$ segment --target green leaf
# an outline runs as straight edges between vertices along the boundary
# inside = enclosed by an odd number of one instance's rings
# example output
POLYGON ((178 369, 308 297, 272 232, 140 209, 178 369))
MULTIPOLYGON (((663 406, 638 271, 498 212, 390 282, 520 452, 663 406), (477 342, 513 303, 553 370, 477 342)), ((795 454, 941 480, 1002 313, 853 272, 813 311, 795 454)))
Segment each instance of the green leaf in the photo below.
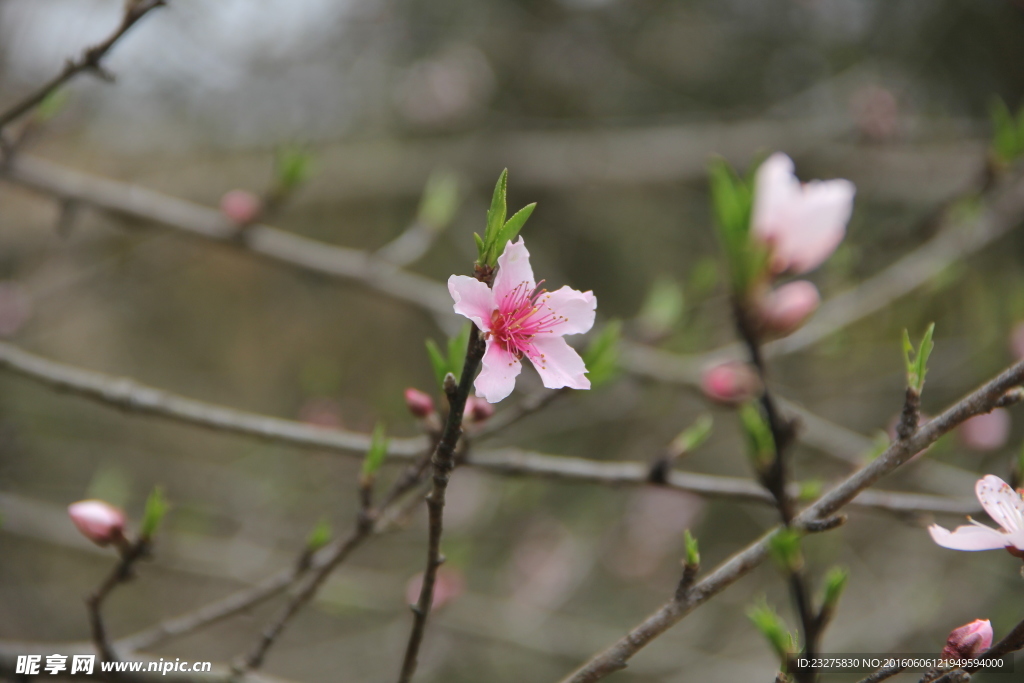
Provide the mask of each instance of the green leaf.
POLYGON ((769 539, 769 551, 778 564, 785 570, 790 572, 797 571, 802 567, 803 561, 800 543, 802 535, 797 530, 790 528, 783 528, 769 539))
POLYGON ((592 388, 606 384, 615 378, 620 370, 619 361, 619 350, 622 333, 622 323, 616 320, 607 322, 601 332, 592 338, 582 355, 592 388))
MULTIPOLYGON (((1021 130, 1007 106, 1001 99, 996 99, 992 104, 990 112, 993 129, 993 139, 992 144, 993 152, 1000 161, 1008 164, 1014 161, 1024 150, 1024 139, 1021 135, 1021 130)), ((1024 116, 1024 107, 1020 112, 1024 116)))
POLYGON ((506 203, 508 171, 506 167, 501 173, 494 189, 491 205, 487 214, 487 222, 485 236, 485 244, 492 249, 499 231, 505 224, 507 207, 506 203))
POLYGON ((754 625, 768 641, 772 649, 778 657, 784 670, 789 659, 796 650, 796 639, 786 628, 780 616, 762 600, 760 604, 752 606, 748 611, 747 615, 754 625))
POLYGON ((448 372, 448 364, 447 359, 433 339, 426 339, 426 347, 429 359, 439 387, 443 388, 444 377, 448 372))
POLYGON ((732 280, 732 285, 736 293, 745 294, 767 266, 767 250, 749 238, 753 196, 749 183, 740 178, 723 159, 715 159, 709 168, 709 177, 713 209, 719 240, 722 245, 732 280))
POLYGON ((673 278, 666 276, 660 276, 654 282, 638 314, 638 321, 649 334, 656 335, 662 335, 671 331, 679 321, 684 311, 685 299, 683 289, 673 278))
POLYGON ((463 366, 464 366, 468 348, 468 343, 472 327, 470 323, 465 323, 457 335, 449 339, 448 346, 448 361, 447 372, 451 372, 457 379, 461 377, 463 366))
POLYGON ((709 414, 701 414, 693 424, 678 435, 673 441, 669 449, 674 452, 681 453, 690 453, 704 443, 710 435, 713 427, 713 417, 709 414))
POLYGON ((330 523, 325 519, 321 519, 307 537, 306 546, 309 552, 315 552, 329 543, 332 535, 332 529, 330 523))
POLYGON ((158 528, 169 508, 168 504, 164 498, 162 488, 157 485, 147 499, 140 531, 140 537, 147 539, 151 539, 155 534, 158 528))
POLYGON ((478 262, 483 263, 485 262, 485 252, 486 248, 485 243, 478 233, 474 232, 474 240, 477 247, 478 253, 478 262))
POLYGON ((429 177, 426 184, 418 211, 418 220, 429 227, 435 232, 439 232, 445 229, 452 221, 458 208, 460 191, 459 182, 459 177, 454 173, 442 171, 435 171, 429 177))
POLYGON ((64 108, 70 98, 66 90, 60 88, 49 93, 37 107, 35 117, 40 123, 45 123, 51 120, 59 114, 64 108))
POLYGON ((823 481, 816 479, 813 479, 800 482, 798 496, 799 500, 807 502, 815 500, 821 496, 823 489, 823 481))
POLYGON ((690 566, 698 566, 700 563, 700 557, 698 541, 691 533, 688 529, 684 531, 684 538, 686 557, 686 564, 690 566))
POLYGON ((771 464, 775 456, 775 450, 774 439, 768 424, 758 407, 753 403, 748 402, 741 406, 739 412, 740 421, 746 435, 748 444, 748 453, 757 471, 762 471, 771 464))
POLYGON ((495 259, 505 247, 509 241, 514 241, 537 205, 535 203, 531 203, 518 211, 509 219, 499 231, 497 235, 493 246, 495 259))
POLYGON ((371 443, 363 462, 362 473, 363 478, 366 479, 374 477, 384 463, 387 454, 388 446, 388 441, 386 434, 385 426, 383 422, 378 422, 375 427, 371 437, 371 443))
POLYGON ((312 154, 298 147, 292 146, 285 146, 278 149, 275 158, 275 173, 277 182, 281 189, 286 192, 293 190, 308 179, 312 172, 312 154))
POLYGON ((824 586, 822 602, 823 609, 832 611, 836 607, 849 579, 849 573, 847 569, 840 567, 833 567, 827 573, 824 579, 824 586))
POLYGON ((927 366, 930 355, 934 347, 933 338, 935 323, 931 323, 925 332, 919 345, 915 351, 910 339, 908 331, 904 329, 902 345, 907 377, 907 386, 915 391, 920 395, 923 390, 927 371, 927 366))

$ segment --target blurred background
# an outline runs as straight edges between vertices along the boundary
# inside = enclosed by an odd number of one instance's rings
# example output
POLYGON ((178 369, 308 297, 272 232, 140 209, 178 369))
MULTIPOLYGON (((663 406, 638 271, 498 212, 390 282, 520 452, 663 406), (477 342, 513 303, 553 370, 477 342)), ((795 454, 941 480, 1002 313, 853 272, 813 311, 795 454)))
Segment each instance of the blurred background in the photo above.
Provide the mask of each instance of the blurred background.
MULTIPOLYGON (((814 279, 826 297, 876 273, 935 234, 929 215, 978 187, 987 165, 992 101, 1000 97, 1015 110, 1024 94, 1024 4, 1002 0, 488 0, 247 0, 171 0, 129 32, 105 62, 116 83, 83 76, 66 88, 63 106, 28 139, 24 153, 213 207, 233 188, 262 192, 274 182, 275 157, 283 147, 308 152, 311 174, 269 220, 285 230, 339 245, 374 251, 414 223, 428 178, 443 175, 459 189, 440 223, 444 231, 413 270, 439 281, 470 270, 494 180, 508 166, 510 209, 539 202, 525 233, 539 278, 597 293, 600 322, 623 319, 627 337, 682 354, 709 350, 732 340, 724 285, 709 214, 705 167, 714 153, 740 166, 776 149, 793 155, 801 178, 849 177, 859 188, 849 239, 814 279)), ((54 199, 0 181, 0 334, 39 355, 241 409, 367 433, 380 418, 394 437, 419 433, 401 398, 405 387, 436 390, 423 340, 446 338, 430 315, 375 291, 301 272, 151 225, 83 207, 71 216, 54 199)), ((116 638, 212 600, 289 565, 319 519, 343 534, 353 522, 358 459, 262 442, 122 413, 2 372, 0 379, 0 639, 41 641, 85 640, 90 636, 82 598, 107 573, 112 558, 77 537, 63 510, 70 502, 97 495, 125 507, 136 521, 149 490, 161 484, 173 506, 152 561, 107 604, 108 626, 116 638)), ((683 529, 693 529, 709 569, 775 523, 771 508, 668 491, 509 478, 464 468, 453 475, 444 545, 454 594, 430 623, 418 681, 555 681, 665 601, 678 580, 683 529)), ((873 439, 902 405, 901 330, 938 326, 924 409, 933 413, 1014 359, 1010 331, 1024 316, 1024 236, 1015 231, 883 311, 773 365, 779 392, 838 424, 873 439)), ((922 528, 930 519, 855 510, 846 528, 806 541, 812 573, 842 563, 853 577, 824 649, 852 653, 937 653, 950 629, 976 618, 992 618, 998 636, 1024 617, 1019 561, 1001 553, 956 553, 936 548, 922 528)), ((266 671, 293 681, 381 681, 396 675, 410 622, 405 587, 424 562, 426 526, 421 509, 405 528, 361 547, 270 653, 266 671)), ((750 476, 732 412, 710 407, 692 390, 623 373, 592 392, 574 392, 478 447, 512 446, 605 460, 653 460, 679 431, 710 410, 716 418, 712 440, 680 465, 697 472, 750 476)), ((766 564, 658 640, 612 679, 625 682, 770 680, 777 663, 744 614, 763 595, 794 625, 780 573, 766 564)), ((10 106, 118 25, 121 0, 0 0, 0 109, 10 106)), ((976 471, 1007 476, 1024 432, 1013 426, 993 444, 952 435, 883 486, 970 498, 976 471)), ((165 658, 227 661, 248 647, 281 603, 274 602, 152 651, 165 658)), ((832 481, 851 467, 811 447, 796 453, 800 477, 832 481)), ((518 396, 540 388, 526 369, 518 396)))

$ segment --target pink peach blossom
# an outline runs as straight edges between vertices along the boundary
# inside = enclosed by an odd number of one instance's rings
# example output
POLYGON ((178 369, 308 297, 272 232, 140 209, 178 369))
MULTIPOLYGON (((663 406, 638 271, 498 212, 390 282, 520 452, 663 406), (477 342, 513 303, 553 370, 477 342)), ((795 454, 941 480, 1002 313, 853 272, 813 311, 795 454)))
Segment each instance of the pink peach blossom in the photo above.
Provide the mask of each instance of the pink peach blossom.
POLYGON ((971 519, 971 524, 958 527, 952 532, 936 524, 931 525, 928 530, 933 540, 940 546, 951 549, 967 551, 978 551, 1004 548, 1016 555, 1020 555, 1024 550, 1024 500, 1019 492, 1015 490, 997 476, 987 475, 976 483, 976 494, 982 506, 989 516, 999 524, 1000 529, 994 529, 971 519))
POLYGON ((751 226, 752 234, 768 246, 771 253, 771 269, 776 275, 785 272, 804 273, 817 268, 833 253, 843 239, 852 210, 855 186, 846 180, 813 181, 804 185, 795 177, 793 161, 783 153, 776 153, 763 162, 756 174, 751 226))
POLYGON ((941 656, 948 659, 959 658, 971 658, 986 651, 992 646, 993 638, 993 631, 990 621, 979 619, 957 628, 950 633, 942 652, 941 656))
POLYGON ((474 322, 484 335, 486 348, 482 361, 482 370, 475 381, 476 395, 494 404, 510 395, 521 370, 521 360, 524 356, 531 361, 547 388, 590 389, 590 382, 586 376, 587 370, 580 356, 561 337, 588 332, 595 320, 596 298, 591 291, 581 292, 565 286, 553 292, 538 290, 525 244, 521 237, 516 243, 508 242, 498 261, 498 270, 491 288, 473 277, 452 275, 447 284, 455 302, 453 310, 474 322))
POLYGON ((787 283, 767 293, 759 304, 761 324, 765 331, 774 336, 786 336, 799 329, 820 304, 820 296, 816 287, 808 281, 800 280, 787 283))
POLYGON ((985 451, 998 449, 1005 445, 1009 439, 1011 427, 1011 420, 1009 411, 998 408, 989 413, 978 415, 967 420, 958 428, 958 435, 964 445, 975 450, 985 451))
POLYGON ((235 189, 225 193, 220 201, 220 211, 232 222, 239 225, 245 225, 253 222, 258 219, 263 208, 262 201, 256 194, 246 190, 235 189))
POLYGON ((80 501, 72 504, 68 507, 68 513, 73 523, 84 536, 98 545, 105 546, 123 537, 125 518, 121 510, 101 500, 92 499, 80 501))
POLYGON ((753 398, 760 389, 760 381, 751 367, 747 364, 736 361, 729 361, 709 368, 704 371, 701 381, 701 388, 706 397, 716 402, 728 405, 737 405, 753 398))
POLYGON ((493 406, 485 400, 481 400, 475 397, 468 397, 465 407, 465 415, 467 420, 476 423, 480 423, 484 422, 494 415, 495 410, 493 406))

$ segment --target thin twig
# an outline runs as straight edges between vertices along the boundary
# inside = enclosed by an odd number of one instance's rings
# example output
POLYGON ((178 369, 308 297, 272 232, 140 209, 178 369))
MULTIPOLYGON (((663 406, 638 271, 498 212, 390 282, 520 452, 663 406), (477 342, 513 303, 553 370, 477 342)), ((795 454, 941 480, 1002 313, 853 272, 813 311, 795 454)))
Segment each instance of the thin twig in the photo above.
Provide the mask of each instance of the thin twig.
POLYGON ((411 681, 416 671, 419 651, 433 600, 433 591, 438 569, 444 561, 440 548, 446 492, 451 473, 455 466, 455 452, 461 435, 464 409, 485 349, 478 327, 474 326, 471 332, 461 376, 457 386, 445 389, 448 395, 449 409, 443 432, 432 457, 432 488, 427 497, 429 517, 429 530, 427 559, 418 602, 412 607, 413 622, 398 681, 404 683, 411 681))
POLYGON ((858 683, 879 683, 900 673, 906 669, 906 667, 901 665, 893 665, 895 666, 884 667, 877 670, 859 681, 858 683))
MULTIPOLYGON (((949 408, 940 415, 924 425, 911 438, 893 443, 882 455, 849 476, 796 516, 792 522, 795 528, 807 528, 808 523, 832 516, 862 491, 893 471, 970 417, 988 411, 1008 392, 1024 381, 1024 361, 1011 367, 949 408)), ((562 683, 593 683, 626 666, 630 658, 685 617, 703 602, 722 591, 758 566, 767 556, 770 540, 778 529, 773 529, 722 564, 694 586, 685 602, 669 601, 618 641, 594 656, 574 672, 563 679, 562 683)))
POLYGON ((165 0, 129 0, 118 28, 104 41, 87 49, 76 59, 67 61, 62 71, 25 98, 0 114, 0 130, 41 104, 48 96, 77 75, 85 71, 92 71, 107 80, 113 79, 102 67, 102 60, 118 41, 144 16, 153 9, 165 5, 165 0))
MULTIPOLYGON (((129 378, 113 376, 57 362, 23 350, 7 342, 0 342, 0 367, 57 390, 69 392, 120 409, 210 429, 238 434, 303 448, 319 449, 361 457, 370 445, 370 435, 325 428, 233 409, 188 398, 148 386, 129 378)), ((542 477, 617 486, 649 484, 649 465, 641 462, 617 462, 537 453, 513 448, 475 452, 464 457, 461 464, 505 475, 542 477)), ((980 508, 975 499, 958 500, 924 494, 864 490, 853 504, 859 507, 902 513, 924 513, 962 515, 976 513, 980 508)), ((664 486, 705 496, 729 498, 769 504, 773 498, 756 483, 748 479, 675 471, 669 473, 664 486)), ((389 459, 410 462, 429 445, 425 438, 395 439, 389 441, 389 459)), ((498 428, 490 428, 485 435, 493 435, 498 428)))
POLYGON ((117 657, 108 639, 102 615, 103 604, 116 587, 132 578, 133 568, 136 562, 148 554, 150 546, 149 539, 142 537, 133 542, 129 542, 122 537, 119 546, 120 557, 118 562, 104 580, 86 600, 93 642, 102 661, 114 661, 117 657))

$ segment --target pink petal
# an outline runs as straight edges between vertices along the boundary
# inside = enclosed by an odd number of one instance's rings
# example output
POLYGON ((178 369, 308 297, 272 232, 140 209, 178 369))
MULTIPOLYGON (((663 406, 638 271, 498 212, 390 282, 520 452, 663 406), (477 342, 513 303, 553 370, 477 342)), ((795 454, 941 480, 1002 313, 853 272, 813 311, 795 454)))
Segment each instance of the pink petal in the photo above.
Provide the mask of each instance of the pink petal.
POLYGON ((488 340, 485 352, 482 361, 482 369, 475 381, 476 395, 491 403, 497 403, 512 393, 515 385, 515 381, 522 368, 520 361, 512 354, 507 351, 498 344, 488 340))
POLYGON ((535 289, 536 285, 530 261, 530 255, 526 248, 522 236, 516 243, 509 241, 506 245, 502 254, 498 259, 498 271, 494 279, 493 292, 496 301, 500 302, 517 287, 525 283, 524 289, 529 293, 535 289))
POLYGON ((762 163, 756 174, 754 203, 752 209, 752 228, 754 235, 767 243, 773 243, 792 221, 790 211, 800 194, 800 185, 794 174, 793 161, 784 153, 775 153, 762 163))
POLYGON ((494 297, 491 290, 486 284, 468 276, 452 275, 448 282, 448 289, 455 302, 454 307, 455 312, 472 320, 481 330, 486 331, 490 329, 490 323, 493 313, 496 308, 494 297))
POLYGON ((595 318, 595 312, 597 303, 596 298, 591 291, 581 292, 565 285, 558 290, 542 295, 537 302, 547 308, 550 313, 561 320, 550 327, 550 332, 559 335, 579 334, 588 332, 593 325, 595 318))
POLYGON ((1006 535, 991 528, 979 525, 966 525, 957 527, 953 532, 934 524, 927 528, 934 542, 943 547, 956 550, 971 551, 991 550, 1005 548, 1009 543, 1006 535))
POLYGON ((856 186, 846 180, 839 179, 827 181, 813 181, 804 186, 799 207, 800 230, 793 230, 789 268, 796 273, 805 273, 818 267, 834 252, 844 238, 846 226, 851 216, 856 186))
POLYGON ((530 358, 542 380, 545 388, 556 389, 566 387, 577 389, 589 389, 591 385, 585 375, 587 371, 584 362, 577 352, 564 341, 563 337, 551 335, 536 338, 533 344, 538 354, 531 354, 530 358))
POLYGON ((1024 531, 1024 501, 1019 494, 1000 478, 994 475, 987 475, 976 483, 976 494, 985 512, 1004 529, 1008 532, 1012 533, 1024 531))

